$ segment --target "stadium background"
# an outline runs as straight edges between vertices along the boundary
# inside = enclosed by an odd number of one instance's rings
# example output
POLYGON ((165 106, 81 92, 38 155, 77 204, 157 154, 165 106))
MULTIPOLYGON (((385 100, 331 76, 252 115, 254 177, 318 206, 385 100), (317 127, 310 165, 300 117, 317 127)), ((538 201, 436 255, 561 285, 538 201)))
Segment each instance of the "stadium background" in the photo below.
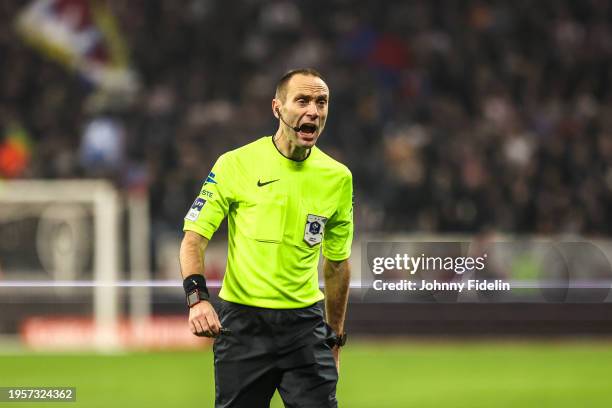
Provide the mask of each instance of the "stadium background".
MULTIPOLYGON (((121 198, 138 197, 148 232, 143 240, 148 278, 159 282, 178 281, 177 253, 182 218, 218 154, 276 130, 276 123, 268 108, 276 80, 287 68, 313 66, 325 75, 332 92, 329 121, 319 146, 353 170, 355 189, 356 256, 369 237, 391 240, 529 241, 537 239, 595 241, 608 259, 612 216, 612 4, 608 1, 387 1, 243 1, 232 4, 209 0, 175 1, 119 1, 50 0, 28 2, 0 1, 0 171, 2 190, 13 180, 109 179, 121 198), (39 25, 22 19, 31 6, 39 25), (40 35, 46 23, 57 29, 40 35)), ((552 301, 476 302, 364 302, 357 289, 352 296, 348 323, 352 343, 344 352, 339 398, 348 407, 458 406, 605 407, 612 398, 606 377, 612 363, 608 334, 612 331, 608 286, 605 295, 579 302, 556 297, 552 301)), ((96 306, 90 289, 10 287, 0 287, 0 386, 77 386, 78 403, 65 406, 163 406, 195 403, 210 407, 213 393, 211 354, 207 344, 188 343, 178 334, 185 311, 179 285, 150 288, 148 309, 160 320, 121 347, 95 352, 91 322, 96 306), (48 341, 59 319, 70 318, 71 325, 58 340, 48 341)), ((58 279, 53 266, 41 259, 45 249, 31 250, 42 222, 30 215, 22 226, 0 197, 0 282, 58 279)), ((75 280, 89 281, 99 246, 86 229, 83 249, 65 256, 76 260, 75 280)), ((123 224, 119 278, 130 281, 134 246, 128 243, 133 224, 123 224)), ((119 289, 121 324, 127 325, 136 292, 119 289)), ((212 280, 222 278, 222 231, 211 266, 212 280)), ((537 273, 520 276, 537 281, 537 273)))

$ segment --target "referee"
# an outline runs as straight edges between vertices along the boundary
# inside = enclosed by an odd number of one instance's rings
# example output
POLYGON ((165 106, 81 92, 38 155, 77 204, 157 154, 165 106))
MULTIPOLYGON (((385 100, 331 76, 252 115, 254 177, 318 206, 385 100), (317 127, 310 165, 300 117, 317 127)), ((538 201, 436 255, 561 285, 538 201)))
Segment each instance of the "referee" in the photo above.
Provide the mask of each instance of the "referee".
POLYGON ((276 389, 287 407, 312 408, 337 407, 336 393, 340 348, 347 339, 343 329, 348 295, 350 273, 348 261, 353 236, 352 176, 348 168, 331 158, 314 145, 324 128, 328 112, 329 90, 320 73, 312 69, 291 70, 279 80, 271 110, 280 123, 277 132, 220 156, 205 181, 201 191, 186 215, 184 225, 185 235, 180 248, 180 263, 189 310, 189 326, 194 335, 215 337, 214 350, 216 393, 216 408, 236 407, 267 408, 276 389), (229 229, 227 266, 216 310, 210 302, 204 275, 204 256, 207 244, 226 215, 229 229), (324 257, 325 296, 320 292, 317 268, 321 249, 324 257), (321 307, 325 298, 325 316, 321 307))

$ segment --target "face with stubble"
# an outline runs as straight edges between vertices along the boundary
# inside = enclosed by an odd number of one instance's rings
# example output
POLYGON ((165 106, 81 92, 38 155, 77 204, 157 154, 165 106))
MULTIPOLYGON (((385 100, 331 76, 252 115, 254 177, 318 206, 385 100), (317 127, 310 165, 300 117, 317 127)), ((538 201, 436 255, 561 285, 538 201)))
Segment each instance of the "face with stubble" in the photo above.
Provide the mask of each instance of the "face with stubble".
POLYGON ((308 149, 314 146, 318 138, 323 131, 328 113, 329 89, 321 78, 309 75, 296 74, 287 83, 284 94, 275 100, 275 105, 280 111, 283 119, 289 124, 301 128, 297 133, 291 127, 281 122, 283 132, 291 144, 300 148, 308 149))

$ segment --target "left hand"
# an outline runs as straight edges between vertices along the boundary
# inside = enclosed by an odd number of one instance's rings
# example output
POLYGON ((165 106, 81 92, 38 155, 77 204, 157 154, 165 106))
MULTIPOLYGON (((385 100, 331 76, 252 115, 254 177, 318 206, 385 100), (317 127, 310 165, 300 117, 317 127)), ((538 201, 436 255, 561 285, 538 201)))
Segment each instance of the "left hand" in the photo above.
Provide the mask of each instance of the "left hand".
POLYGON ((335 345, 332 349, 332 351, 336 366, 338 374, 339 374, 340 368, 340 347, 336 346, 335 345))

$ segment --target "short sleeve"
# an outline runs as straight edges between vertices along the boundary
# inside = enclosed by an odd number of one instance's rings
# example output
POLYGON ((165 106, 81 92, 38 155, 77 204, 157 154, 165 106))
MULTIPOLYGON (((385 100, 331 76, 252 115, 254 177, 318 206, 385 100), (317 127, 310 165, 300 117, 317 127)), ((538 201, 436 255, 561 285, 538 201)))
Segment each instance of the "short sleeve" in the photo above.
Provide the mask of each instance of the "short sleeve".
POLYGON ((341 261, 350 258, 353 235, 353 195, 352 176, 349 171, 347 176, 343 179, 343 184, 339 192, 339 198, 336 212, 330 218, 326 224, 325 228, 323 244, 323 255, 328 259, 334 261, 341 261))
POLYGON ((193 203, 184 219, 184 224, 183 231, 192 231, 197 233, 210 240, 228 213, 231 203, 235 201, 235 197, 231 183, 235 179, 232 175, 234 171, 231 163, 231 159, 227 153, 219 157, 219 158, 208 175, 202 186, 200 193, 193 203))

